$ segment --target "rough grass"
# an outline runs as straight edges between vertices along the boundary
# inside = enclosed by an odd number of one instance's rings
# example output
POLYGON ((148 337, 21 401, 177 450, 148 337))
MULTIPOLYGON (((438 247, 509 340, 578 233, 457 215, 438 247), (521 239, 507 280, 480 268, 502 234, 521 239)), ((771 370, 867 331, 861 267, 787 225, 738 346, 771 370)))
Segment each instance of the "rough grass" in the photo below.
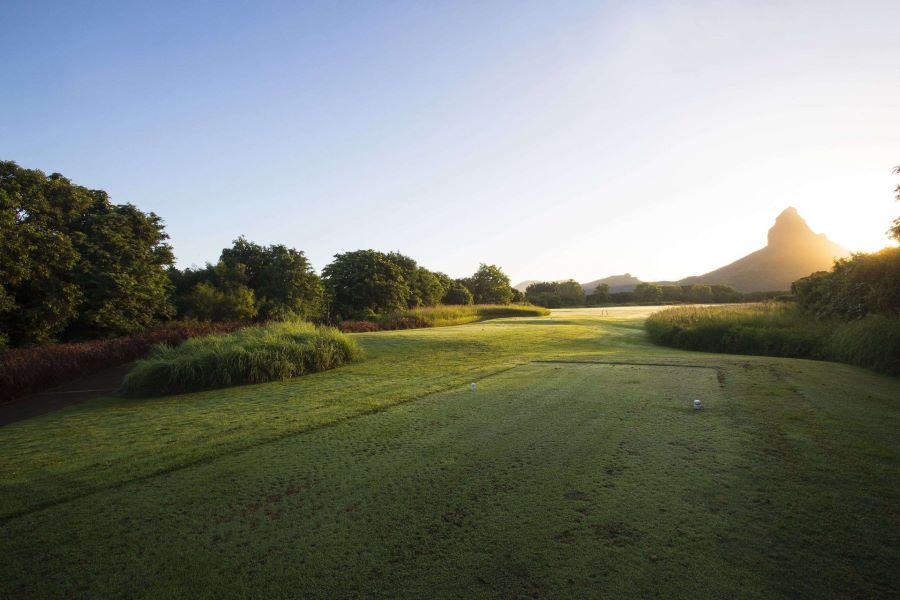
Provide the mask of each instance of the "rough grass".
POLYGON ((121 393, 127 396, 156 396, 287 379, 301 375, 331 369, 358 358, 361 352, 356 341, 332 328, 322 327, 299 321, 274 323, 263 327, 246 329, 232 333, 211 335, 192 339, 177 347, 157 346, 146 359, 139 361, 123 382, 121 393))
POLYGON ((734 306, 693 306, 673 308, 656 313, 647 319, 646 328, 651 338, 658 343, 684 349, 712 352, 805 358, 840 361, 891 374, 900 373, 900 319, 875 316, 848 323, 833 319, 818 319, 802 311, 792 303, 769 302, 734 306))
POLYGON ((788 359, 689 353, 649 343, 639 309, 557 310, 549 317, 493 320, 464 326, 354 335, 368 358, 336 370, 260 385, 235 387, 147 401, 107 397, 0 429, 0 597, 267 598, 425 597, 638 598, 897 598, 900 587, 895 551, 900 545, 900 452, 895 441, 900 422, 900 381, 846 365, 788 359), (704 411, 689 408, 695 396, 704 399, 704 411))

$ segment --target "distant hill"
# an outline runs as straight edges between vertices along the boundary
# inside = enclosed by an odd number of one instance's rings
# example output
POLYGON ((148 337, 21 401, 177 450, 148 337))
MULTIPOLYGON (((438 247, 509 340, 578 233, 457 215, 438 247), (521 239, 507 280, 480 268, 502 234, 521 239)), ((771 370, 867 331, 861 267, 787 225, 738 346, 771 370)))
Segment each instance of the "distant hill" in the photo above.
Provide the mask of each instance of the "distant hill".
MULTIPOLYGON (((768 242, 767 246, 725 266, 703 275, 688 277, 678 281, 655 282, 662 285, 725 284, 743 292, 789 290, 791 283, 816 271, 828 270, 832 267, 834 259, 849 255, 847 249, 831 241, 823 234, 814 233, 794 207, 789 207, 781 213, 768 233, 768 242)), ((642 280, 628 273, 621 275, 616 275, 581 284, 586 294, 590 294, 600 284, 607 284, 612 292, 632 291, 642 280)), ((513 287, 522 291, 537 280, 526 280, 513 287)))
POLYGON ((768 233, 768 242, 767 246, 725 266, 700 276, 688 277, 677 282, 681 285, 702 284, 726 284, 742 292, 781 290, 789 290, 792 282, 816 271, 829 270, 835 258, 846 256, 849 251, 830 240, 823 234, 814 233, 794 207, 789 207, 781 213, 768 233))
POLYGON ((628 273, 611 276, 582 284, 586 294, 591 294, 600 284, 608 284, 610 292, 615 293, 615 292, 632 291, 642 281, 628 273))
POLYGON ((520 291, 524 293, 528 286, 534 283, 540 282, 538 280, 527 280, 512 286, 515 289, 520 291))

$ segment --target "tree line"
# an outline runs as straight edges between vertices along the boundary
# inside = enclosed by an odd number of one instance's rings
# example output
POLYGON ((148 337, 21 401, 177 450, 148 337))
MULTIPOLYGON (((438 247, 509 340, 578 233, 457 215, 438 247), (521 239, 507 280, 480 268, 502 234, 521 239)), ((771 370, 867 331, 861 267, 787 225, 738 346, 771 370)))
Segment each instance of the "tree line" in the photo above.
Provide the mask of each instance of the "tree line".
POLYGON ((725 303, 758 301, 773 298, 786 293, 781 291, 742 293, 727 285, 707 285, 703 284, 683 285, 662 285, 651 283, 639 283, 633 291, 610 292, 608 284, 601 284, 587 295, 581 285, 572 279, 561 282, 535 282, 526 287, 525 296, 526 300, 536 305, 553 308, 615 304, 646 304, 686 302, 693 303, 725 303))
POLYGON ((174 255, 160 216, 143 212, 130 204, 114 205, 106 192, 77 185, 60 175, 22 168, 12 161, 0 161, 0 347, 38 344, 56 340, 80 340, 131 334, 173 319, 260 321, 294 318, 323 321, 361 318, 435 304, 505 304, 525 300, 498 265, 482 264, 472 276, 458 279, 425 268, 404 254, 362 250, 337 254, 318 276, 302 251, 282 245, 261 246, 241 237, 221 252, 218 260, 203 267, 179 269, 174 266, 174 255))

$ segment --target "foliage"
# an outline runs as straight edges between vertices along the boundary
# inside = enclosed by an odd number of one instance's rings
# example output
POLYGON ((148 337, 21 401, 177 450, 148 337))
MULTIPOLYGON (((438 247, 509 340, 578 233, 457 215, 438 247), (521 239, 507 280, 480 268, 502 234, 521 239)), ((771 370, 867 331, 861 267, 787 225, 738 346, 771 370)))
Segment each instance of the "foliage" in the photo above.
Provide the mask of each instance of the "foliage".
POLYGON ((253 290, 242 284, 233 284, 223 289, 217 287, 206 281, 197 284, 179 300, 181 316, 197 319, 203 321, 220 321, 237 320, 244 321, 252 319, 257 316, 258 311, 253 290))
POLYGON ((887 373, 900 374, 900 318, 876 316, 848 323, 835 319, 818 318, 790 303, 770 302, 766 303, 728 307, 677 307, 656 313, 647 319, 646 328, 651 338, 659 344, 690 350, 805 358, 841 361, 887 373))
POLYGON ((642 283, 644 282, 638 284, 633 291, 635 300, 639 302, 658 303, 663 297, 663 289, 658 285, 650 283, 642 283))
POLYGON ((387 259, 392 262, 398 267, 408 291, 408 308, 414 308, 420 306, 433 306, 440 302, 446 291, 448 277, 443 274, 439 275, 419 266, 415 260, 398 252, 391 252, 386 255, 387 259))
POLYGON ((499 266, 482 263, 479 268, 471 277, 463 279, 462 283, 468 288, 477 304, 509 304, 512 299, 512 290, 509 277, 508 278, 499 266))
POLYGON ((445 293, 441 301, 442 304, 449 305, 470 305, 474 303, 474 297, 467 287, 461 281, 453 281, 447 288, 445 293))
POLYGON ((82 289, 84 297, 77 316, 67 329, 67 338, 82 338, 133 333, 148 328, 160 319, 168 319, 175 314, 170 302, 171 285, 165 270, 174 260, 171 248, 163 242, 168 237, 163 231, 162 220, 153 213, 145 214, 132 205, 113 205, 103 191, 92 191, 93 203, 80 217, 77 224, 80 235, 75 247, 80 257, 72 271, 73 282, 82 289))
POLYGON ((122 393, 129 396, 157 396, 237 385, 280 380, 333 368, 359 358, 360 353, 357 342, 333 328, 319 327, 300 321, 286 321, 261 327, 250 328, 227 334, 216 334, 192 339, 177 347, 162 345, 155 347, 149 357, 138 362, 122 383, 122 393))
POLYGON ((0 161, 0 329, 14 346, 47 342, 61 335, 67 338, 95 337, 135 332, 172 315, 172 308, 168 300, 169 283, 164 270, 174 259, 161 220, 152 213, 143 213, 131 205, 113 205, 105 192, 75 185, 60 174, 45 175, 42 171, 25 169, 9 161, 0 161))
POLYGON ((0 353, 0 400, 11 400, 23 395, 40 391, 70 381, 85 377, 108 368, 129 362, 145 356, 150 349, 158 344, 177 345, 190 338, 208 334, 230 332, 242 326, 234 321, 214 324, 174 323, 161 328, 139 333, 131 336, 83 342, 45 345, 14 349, 0 353))
POLYGON ((536 282, 529 285, 526 290, 525 297, 527 301, 537 305, 552 308, 583 306, 586 300, 583 288, 577 281, 571 279, 561 282, 536 282))
POLYGON ((323 269, 323 278, 328 288, 336 315, 345 317, 360 315, 367 312, 375 314, 392 313, 408 308, 410 290, 405 281, 400 267, 385 254, 372 250, 359 250, 335 255, 334 261, 323 269))
POLYGON ((836 317, 844 319, 856 319, 869 314, 880 314, 900 317, 900 248, 892 247, 873 253, 857 253, 848 258, 837 260, 831 272, 820 271, 793 283, 792 290, 800 306, 809 312, 823 318, 836 317))
POLYGON ((254 319, 267 320, 312 319, 323 316, 325 308, 324 287, 321 280, 313 271, 303 252, 282 245, 260 246, 241 237, 234 241, 232 247, 223 249, 217 265, 208 264, 202 269, 169 270, 169 275, 175 288, 176 302, 179 316, 204 320, 254 319))
POLYGON ((597 285, 595 289, 586 298, 586 303, 590 306, 602 304, 609 302, 610 298, 609 285, 605 283, 597 285))

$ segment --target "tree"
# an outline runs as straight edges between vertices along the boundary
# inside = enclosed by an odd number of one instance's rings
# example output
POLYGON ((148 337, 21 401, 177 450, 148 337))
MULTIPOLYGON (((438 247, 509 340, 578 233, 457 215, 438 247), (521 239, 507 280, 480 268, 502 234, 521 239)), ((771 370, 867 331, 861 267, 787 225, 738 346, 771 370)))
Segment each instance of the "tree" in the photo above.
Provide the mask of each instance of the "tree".
POLYGON ((557 293, 563 306, 581 306, 585 304, 585 295, 584 290, 580 283, 572 279, 564 281, 557 284, 557 293))
POLYGON ((710 287, 713 299, 713 302, 720 303, 739 302, 741 299, 741 294, 730 286, 721 284, 711 285, 710 287))
POLYGON ((154 213, 144 213, 130 205, 113 205, 105 192, 76 185, 58 173, 47 176, 42 171, 24 169, 9 160, 0 163, 0 333, 16 345, 45 342, 61 335, 68 337, 90 337, 135 331, 171 314, 168 279, 164 272, 173 259, 161 221, 154 213))
POLYGON ((463 280, 473 296, 477 304, 510 304, 512 294, 509 277, 505 275, 499 267, 482 263, 472 277, 463 280))
POLYGON ((199 282, 182 298, 180 310, 183 315, 204 321, 247 320, 252 319, 258 315, 254 292, 247 287, 239 284, 223 289, 218 288, 207 282, 199 282))
POLYGON ((633 290, 635 299, 639 302, 659 302, 663 297, 663 290, 661 286, 651 283, 642 282, 636 285, 635 289, 633 290))
POLYGON ((681 286, 673 285, 668 286, 660 286, 662 291, 662 300, 669 302, 675 302, 683 300, 683 291, 681 286))
POLYGON ((245 285, 254 292, 259 309, 259 317, 263 319, 281 319, 297 317, 307 319, 322 316, 325 307, 324 286, 321 280, 314 272, 303 252, 281 245, 260 246, 239 236, 231 248, 223 249, 220 261, 224 270, 222 277, 228 278, 232 283, 245 285))
MULTIPOLYGON (((397 252, 391 252, 385 256, 400 269, 405 283, 408 288, 408 308, 414 308, 420 306, 433 306, 439 303, 447 288, 443 280, 427 269, 419 266, 415 260, 397 252)), ((444 278, 449 278, 442 274, 444 278)))
POLYGON ((536 282, 529 285, 526 289, 525 296, 531 303, 550 308, 556 308, 566 306, 577 306, 584 305, 586 300, 583 288, 577 281, 571 279, 561 282, 536 282))
POLYGON ((597 305, 609 302, 609 285, 604 283, 597 286, 586 299, 589 305, 597 305))
POLYGON ((533 304, 549 308, 558 308, 562 306, 561 300, 558 293, 558 283, 554 282, 534 282, 527 286, 525 294, 526 299, 533 304))
POLYGON ((332 300, 334 311, 342 317, 359 316, 367 312, 384 314, 402 310, 408 307, 409 290, 400 268, 383 253, 372 250, 360 250, 335 255, 334 261, 323 269, 323 277, 332 300))
POLYGON ((474 298, 472 294, 466 286, 462 282, 457 280, 452 282, 441 300, 442 304, 453 305, 470 305, 474 303, 474 298))
POLYGON ((171 318, 175 313, 170 299, 172 288, 165 269, 172 264, 174 258, 171 247, 165 241, 168 237, 164 232, 161 219, 153 213, 146 214, 129 204, 113 205, 103 191, 91 191, 94 202, 74 226, 84 235, 78 236, 75 247, 81 257, 71 275, 83 291, 84 300, 79 307, 78 315, 66 330, 69 337, 79 338, 133 333, 149 327, 161 319, 171 318))
POLYGON ((705 303, 712 302, 713 298, 712 291, 709 285, 697 285, 683 286, 685 300, 690 302, 705 303))

